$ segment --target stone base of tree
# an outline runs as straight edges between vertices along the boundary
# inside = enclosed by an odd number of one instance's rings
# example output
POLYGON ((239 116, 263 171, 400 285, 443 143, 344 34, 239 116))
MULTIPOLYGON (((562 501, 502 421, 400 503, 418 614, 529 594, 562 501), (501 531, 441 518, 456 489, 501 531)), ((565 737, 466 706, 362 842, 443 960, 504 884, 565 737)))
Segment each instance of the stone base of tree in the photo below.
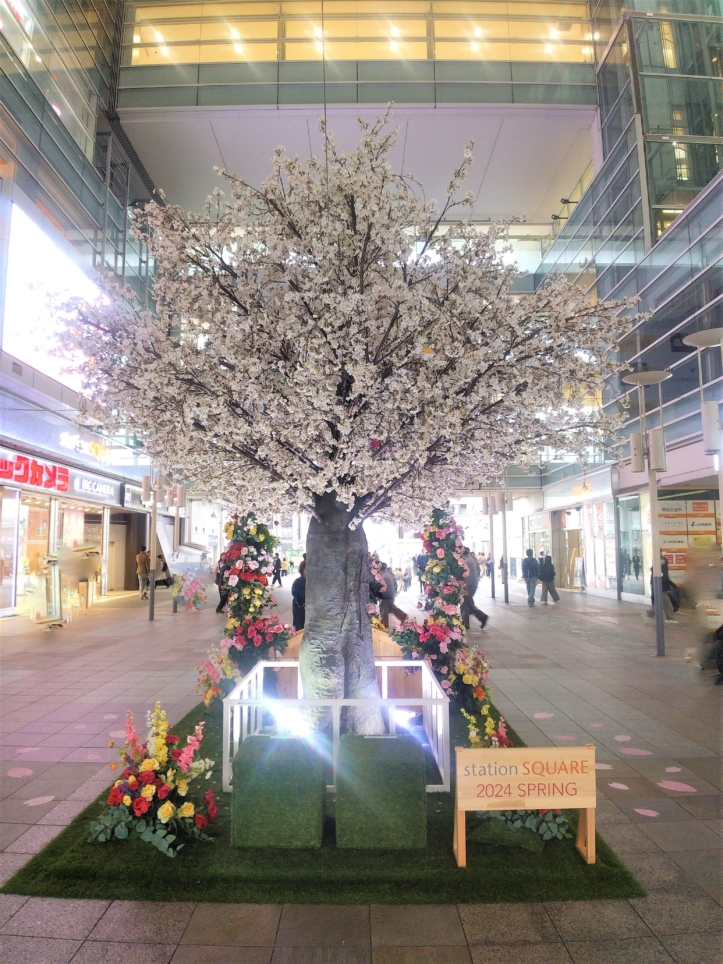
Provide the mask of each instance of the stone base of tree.
POLYGON ((427 823, 424 755, 420 744, 413 737, 404 735, 392 738, 382 738, 349 735, 341 737, 335 809, 336 819, 336 842, 338 848, 371 849, 407 849, 424 848, 427 844, 427 823))
POLYGON ((276 738, 259 735, 249 737, 240 747, 233 761, 232 820, 232 844, 237 847, 317 848, 322 844, 326 786, 323 757, 311 744, 300 738, 276 738))

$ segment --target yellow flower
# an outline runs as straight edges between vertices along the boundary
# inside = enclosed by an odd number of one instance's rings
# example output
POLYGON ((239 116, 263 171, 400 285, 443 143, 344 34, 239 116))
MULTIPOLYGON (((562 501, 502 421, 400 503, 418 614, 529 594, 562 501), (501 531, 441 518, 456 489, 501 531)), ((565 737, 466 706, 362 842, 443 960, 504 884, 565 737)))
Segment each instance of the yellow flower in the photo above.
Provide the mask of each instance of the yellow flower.
POLYGON ((481 709, 481 713, 486 716, 489 712, 489 706, 488 704, 484 704, 481 709))
POLYGON ((264 534, 259 534, 259 537, 258 537, 260 541, 264 541, 265 537, 264 534))
POLYGON ((228 630, 235 628, 240 625, 238 620, 234 618, 227 620, 225 628, 228 630))
POLYGON ((123 780, 118 780, 114 782, 114 787, 118 787, 121 783, 122 785, 123 780))
POLYGON ((248 529, 250 535, 252 535, 252 536, 256 534, 257 530, 256 526, 255 525, 248 529))
POLYGON ((142 772, 148 771, 152 770, 155 771, 159 769, 159 764, 157 760, 153 758, 147 758, 141 762, 139 769, 142 772))
POLYGON ((145 799, 150 801, 153 797, 155 795, 156 789, 152 783, 143 787, 141 791, 141 797, 145 799))
POLYGON ((178 812, 181 817, 190 817, 194 816, 195 810, 194 804, 190 802, 185 802, 181 807, 178 812))
POLYGON ((132 801, 131 797, 129 795, 125 795, 124 797, 123 795, 122 801, 125 806, 130 806, 132 801))
POLYGON ((488 717, 485 722, 485 733, 490 736, 495 733, 496 727, 494 719, 492 717, 488 717))
POLYGON ((182 779, 176 783, 177 790, 180 796, 185 796, 188 791, 188 784, 186 780, 182 779))
POLYGON ((160 822, 165 824, 173 817, 176 808, 171 802, 167 801, 157 810, 157 815, 160 822))
POLYGON ((463 678, 462 676, 463 683, 468 684, 468 685, 472 683, 472 677, 468 674, 464 674, 463 678))

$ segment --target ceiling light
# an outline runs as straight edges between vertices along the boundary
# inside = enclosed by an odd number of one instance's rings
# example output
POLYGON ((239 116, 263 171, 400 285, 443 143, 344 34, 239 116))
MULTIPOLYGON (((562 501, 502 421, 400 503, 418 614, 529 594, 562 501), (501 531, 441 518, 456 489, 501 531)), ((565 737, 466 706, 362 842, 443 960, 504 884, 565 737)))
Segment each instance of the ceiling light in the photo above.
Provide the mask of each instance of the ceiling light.
POLYGON ((549 54, 553 52, 553 46, 550 44, 546 44, 545 48, 545 52, 549 54))
POLYGON ((473 52, 477 52, 479 50, 479 46, 477 43, 473 42, 471 44, 471 48, 473 52))
POLYGON ((161 42, 163 41, 163 36, 160 32, 156 31, 155 33, 155 37, 156 41, 161 42))
POLYGON ((51 103, 52 108, 57 115, 57 116, 61 116, 61 112, 60 107, 55 103, 51 103))
POLYGON ((169 52, 167 47, 163 46, 162 48, 161 46, 161 51, 162 55, 167 57, 169 56, 169 52))
POLYGON ((391 40, 390 42, 390 46, 393 51, 398 51, 398 45, 395 41, 391 40))
POLYGON ((600 39, 600 35, 599 32, 595 32, 593 35, 593 39, 597 41, 598 40, 600 39))
POLYGON ((141 38, 139 34, 134 34, 133 37, 133 42, 135 43, 139 43, 141 42, 141 38))
POLYGON ((240 37, 238 30, 234 29, 231 29, 231 34, 232 38, 237 39, 240 37))
POLYGON ((317 37, 321 37, 322 35, 322 31, 320 27, 316 26, 314 26, 314 33, 317 37))
POLYGON ((395 26, 391 26, 391 31, 394 36, 398 36, 399 34, 399 29, 395 26))
POLYGON ((475 36, 479 37, 482 36, 482 30, 481 28, 477 26, 474 31, 475 35, 475 36))
POLYGON ((243 48, 241 44, 237 43, 235 44, 234 45, 234 49, 238 54, 242 54, 243 52, 243 48))
POLYGON ((319 52, 323 52, 323 43, 319 42, 316 42, 316 48, 319 52))
POLYGON ((555 29, 551 29, 550 32, 550 37, 553 39, 557 39, 559 36, 559 32, 555 29))

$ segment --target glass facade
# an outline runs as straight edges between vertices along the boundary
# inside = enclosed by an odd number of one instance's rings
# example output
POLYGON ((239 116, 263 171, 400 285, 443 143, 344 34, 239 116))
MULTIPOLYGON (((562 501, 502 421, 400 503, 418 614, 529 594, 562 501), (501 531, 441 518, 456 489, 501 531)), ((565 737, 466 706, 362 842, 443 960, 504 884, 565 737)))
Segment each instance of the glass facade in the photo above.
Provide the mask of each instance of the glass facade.
POLYGON ((587 5, 569 0, 553 2, 450 0, 340 0, 264 3, 232 2, 130 4, 126 7, 119 100, 119 107, 249 104, 322 103, 378 103, 387 101, 437 103, 595 103, 593 52, 587 5))

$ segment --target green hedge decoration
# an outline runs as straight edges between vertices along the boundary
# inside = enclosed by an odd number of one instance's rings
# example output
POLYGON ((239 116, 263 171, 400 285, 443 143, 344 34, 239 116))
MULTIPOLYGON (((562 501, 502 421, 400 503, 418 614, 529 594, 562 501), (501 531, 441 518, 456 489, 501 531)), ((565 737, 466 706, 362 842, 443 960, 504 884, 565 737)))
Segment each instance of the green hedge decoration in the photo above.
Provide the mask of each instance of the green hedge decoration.
POLYGON ((232 844, 237 847, 318 848, 322 845, 324 815, 325 779, 323 757, 302 738, 276 738, 254 734, 241 745, 233 761, 232 807, 232 844))
POLYGON ((425 764, 422 748, 413 737, 405 735, 394 738, 373 738, 346 734, 341 740, 337 773, 336 810, 336 839, 338 848, 381 849, 403 849, 424 848, 427 842, 425 764))

